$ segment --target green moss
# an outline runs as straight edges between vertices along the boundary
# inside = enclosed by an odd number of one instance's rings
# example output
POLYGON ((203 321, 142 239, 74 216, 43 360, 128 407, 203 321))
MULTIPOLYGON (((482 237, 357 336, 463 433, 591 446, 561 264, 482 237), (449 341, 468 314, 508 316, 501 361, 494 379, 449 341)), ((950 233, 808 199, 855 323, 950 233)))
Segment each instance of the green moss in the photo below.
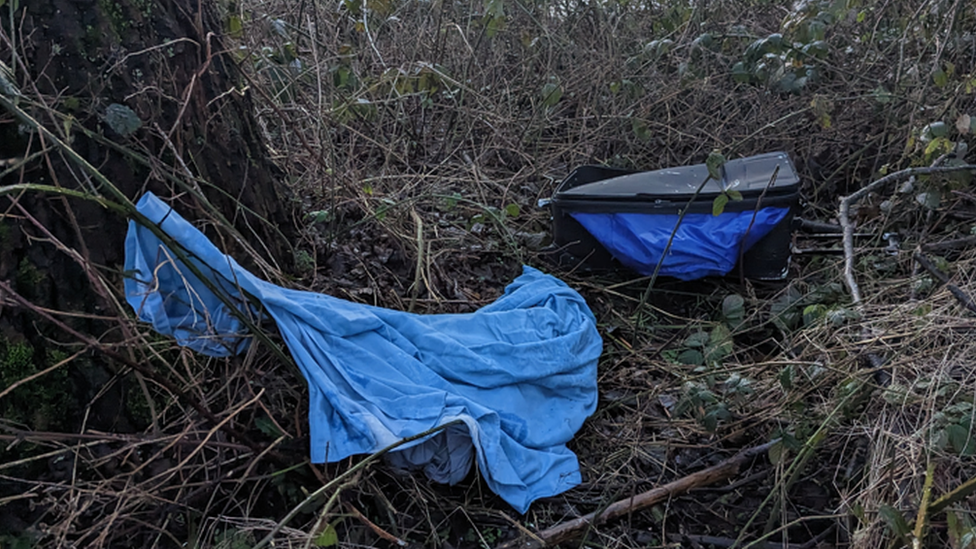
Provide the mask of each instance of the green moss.
MULTIPOLYGON (((0 402, 0 416, 12 422, 38 430, 47 430, 61 426, 66 418, 71 400, 70 385, 67 370, 63 366, 17 387, 0 402)), ((0 386, 8 387, 66 359, 67 355, 60 351, 53 351, 41 357, 30 344, 23 342, 11 342, 0 340, 0 386)))
POLYGON ((144 393, 137 379, 135 379, 135 374, 131 374, 126 384, 125 399, 125 405, 130 419, 141 427, 148 426, 152 420, 152 416, 151 409, 144 393))
POLYGON ((130 23, 126 17, 122 6, 117 2, 113 0, 99 0, 99 5, 103 13, 108 17, 110 25, 115 34, 119 37, 128 29, 130 23))
POLYGON ((297 250, 295 253, 295 264, 298 271, 303 275, 309 274, 313 272, 315 268, 315 261, 311 254, 304 250, 297 250))
POLYGON ((154 9, 155 3, 153 0, 135 0, 131 3, 138 11, 144 19, 149 19, 152 15, 154 9))
POLYGON ((45 278, 45 274, 32 264, 25 256, 18 266, 15 280, 19 290, 29 293, 33 293, 33 289, 43 282, 45 278))
POLYGON ((67 96, 63 98, 62 103, 65 109, 69 111, 76 112, 80 110, 80 102, 78 98, 73 96, 67 96))
POLYGON ((10 225, 0 220, 0 254, 7 254, 11 252, 12 248, 12 243, 10 235, 10 225))

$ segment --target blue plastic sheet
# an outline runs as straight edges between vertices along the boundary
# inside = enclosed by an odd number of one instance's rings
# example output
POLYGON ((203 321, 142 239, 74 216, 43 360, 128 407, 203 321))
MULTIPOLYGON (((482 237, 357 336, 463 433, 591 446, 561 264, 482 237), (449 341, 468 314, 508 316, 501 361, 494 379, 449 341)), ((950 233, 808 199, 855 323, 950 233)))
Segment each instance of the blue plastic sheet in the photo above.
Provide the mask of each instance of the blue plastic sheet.
MULTIPOLYGON (((740 246, 745 238, 743 251, 747 251, 787 216, 789 208, 761 208, 755 215, 752 210, 740 212, 726 212, 719 215, 690 213, 685 215, 675 235, 667 256, 658 274, 685 280, 691 280, 711 275, 726 275, 733 269, 739 257, 740 246)), ((652 275, 664 252, 671 234, 680 217, 676 214, 624 213, 588 213, 576 212, 571 215, 609 251, 622 264, 644 275, 652 275)))
MULTIPOLYGON (((313 463, 334 462, 355 454, 372 453, 402 439, 458 419, 462 422, 389 455, 396 466, 422 468, 434 481, 454 483, 465 477, 475 459, 488 486, 523 514, 533 500, 563 492, 582 481, 577 460, 566 445, 597 406, 596 365, 603 346, 593 316, 582 297, 560 281, 528 266, 497 301, 471 314, 417 315, 358 304, 321 294, 287 289, 259 279, 217 249, 206 237, 155 196, 146 193, 137 205, 139 211, 189 253, 189 259, 243 311, 256 319, 272 318, 309 385, 311 455, 313 463)), ((125 241, 126 298, 141 319, 152 324, 158 332, 175 337, 178 343, 210 356, 226 356, 244 351, 252 338, 243 324, 148 228, 132 221, 125 241)))

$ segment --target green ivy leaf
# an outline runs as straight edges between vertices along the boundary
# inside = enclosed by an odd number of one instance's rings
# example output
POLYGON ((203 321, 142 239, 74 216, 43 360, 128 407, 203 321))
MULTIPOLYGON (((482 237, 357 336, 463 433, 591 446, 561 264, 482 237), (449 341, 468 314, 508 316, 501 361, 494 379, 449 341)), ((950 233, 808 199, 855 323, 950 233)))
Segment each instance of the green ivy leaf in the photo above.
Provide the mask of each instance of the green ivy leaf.
POLYGON ((723 213, 725 207, 729 200, 729 195, 725 193, 720 193, 722 194, 717 195, 713 201, 712 210, 713 216, 718 216, 723 213))
POLYGON ((778 380, 781 386, 785 391, 789 391, 793 388, 795 372, 794 367, 791 365, 783 368, 778 376, 778 380))
POLYGON ((802 313, 803 323, 806 327, 814 324, 825 316, 827 312, 827 307, 821 304, 812 304, 804 308, 802 313))
POLYGON ((323 223, 329 221, 331 218, 331 212, 328 210, 320 210, 308 213, 309 224, 314 224, 323 223))
POLYGON ((703 348, 709 341, 710 337, 708 333, 704 332, 696 332, 685 339, 684 343, 683 341, 684 346, 694 348, 703 348))
POLYGON ((505 16, 497 16, 489 19, 486 28, 486 34, 489 38, 493 38, 498 32, 504 28, 505 20, 505 16))
POLYGON ((740 61, 734 64, 731 71, 732 75, 734 81, 738 83, 748 83, 751 79, 751 74, 747 69, 744 63, 740 61))
POLYGON ((705 429, 710 432, 715 432, 718 426, 718 422, 719 420, 717 411, 710 411, 704 416, 702 420, 702 424, 705 429))
POLYGON ((338 534, 333 524, 328 524, 319 535, 315 538, 314 543, 317 547, 330 547, 338 545, 338 534))
POLYGON ((711 49, 714 43, 712 36, 708 33, 703 33, 693 40, 692 45, 701 48, 707 49, 711 49))
POLYGON ((706 165, 710 177, 718 181, 722 181, 722 168, 726 161, 726 159, 719 149, 714 149, 708 156, 706 160, 706 165))
POLYGON ((879 514, 890 530, 894 534, 900 538, 907 538, 911 530, 907 522, 901 512, 895 509, 891 506, 887 504, 882 504, 878 510, 879 514))
POLYGON ((694 349, 686 349, 677 355, 676 359, 679 363, 687 365, 696 366, 702 365, 704 362, 704 356, 701 351, 694 349))
POLYGON ((825 22, 816 18, 808 22, 808 32, 810 37, 815 41, 820 40, 824 40, 827 26, 825 22))
POLYGON ((872 89, 872 94, 877 102, 880 104, 886 104, 892 100, 892 94, 883 87, 879 86, 873 90, 872 89))
POLYGON ((228 18, 227 25, 227 31, 230 36, 237 39, 241 38, 243 34, 243 25, 240 16, 236 15, 232 15, 228 18))
POLYGON ((552 107, 558 103, 563 94, 562 87, 556 82, 551 81, 546 83, 541 90, 542 102, 543 107, 548 108, 552 107))
POLYGON ((514 218, 518 216, 520 212, 520 208, 517 204, 511 203, 513 204, 509 204, 505 207, 505 211, 508 217, 514 218))
POLYGON ((283 434, 276 424, 269 417, 261 416, 255 419, 255 426, 265 435, 272 438, 278 438, 283 434))
POLYGON ((631 121, 632 130, 639 141, 648 142, 651 138, 650 130, 646 122, 637 118, 633 118, 631 121))
POLYGON ((487 24, 486 29, 486 33, 489 38, 493 38, 499 31, 503 29, 506 19, 502 0, 489 0, 486 9, 487 24))
POLYGON ((732 294, 725 297, 722 304, 722 312, 723 316, 733 327, 737 327, 741 323, 745 316, 744 303, 744 298, 737 294, 732 294))
POLYGON ((926 191, 928 192, 919 193, 916 197, 916 201, 924 207, 931 210, 938 209, 941 203, 941 196, 939 192, 935 191, 926 191))
POLYGON ((735 201, 739 201, 743 200, 743 196, 741 192, 737 190, 733 189, 729 189, 725 192, 730 198, 731 200, 735 201))
POLYGON ((822 40, 818 40, 806 45, 801 49, 802 53, 810 57, 821 59, 825 57, 829 50, 827 43, 822 40))
POLYGON ((974 448, 974 444, 971 435, 967 429, 957 423, 949 424, 945 429, 949 443, 954 451, 960 455, 964 456, 973 454, 974 448))
POLYGON ((948 128, 945 122, 941 121, 936 121, 925 126, 922 130, 921 135, 924 140, 930 140, 935 138, 946 137, 948 134, 948 128))
POLYGON ((118 134, 124 137, 133 133, 141 127, 142 123, 137 114, 130 108, 124 105, 116 103, 112 103, 106 108, 105 117, 106 124, 114 131, 118 134))
POLYGON ((722 324, 718 324, 712 330, 710 334, 710 341, 706 353, 706 361, 710 363, 713 362, 720 362, 732 354, 733 348, 733 340, 729 328, 722 324))

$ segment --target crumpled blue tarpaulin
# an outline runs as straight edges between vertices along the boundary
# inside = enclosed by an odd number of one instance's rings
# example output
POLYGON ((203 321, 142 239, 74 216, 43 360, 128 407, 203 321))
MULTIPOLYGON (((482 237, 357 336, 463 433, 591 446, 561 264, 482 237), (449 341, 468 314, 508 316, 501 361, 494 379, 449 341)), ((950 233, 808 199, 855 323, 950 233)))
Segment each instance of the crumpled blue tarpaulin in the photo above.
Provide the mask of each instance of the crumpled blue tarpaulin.
MULTIPOLYGON (((707 276, 728 274, 736 264, 744 238, 744 251, 749 250, 753 245, 772 231, 789 213, 789 208, 767 207, 757 211, 725 212, 717 216, 707 213, 688 213, 682 219, 659 274, 685 280, 691 280, 707 276)), ((621 263, 641 274, 648 276, 653 274, 679 218, 678 214, 572 212, 572 216, 589 232, 621 263)))
MULTIPOLYGON (((349 302, 326 295, 288 289, 258 279, 216 248, 205 236, 154 195, 146 193, 137 204, 138 210, 188 252, 192 262, 244 311, 257 317, 259 310, 247 302, 244 293, 251 295, 275 322, 294 359, 307 379, 310 396, 309 418, 312 462, 334 462, 355 454, 372 453, 402 439, 458 419, 464 422, 389 455, 397 466, 422 467, 428 476, 439 482, 457 482, 467 474, 474 458, 489 487, 523 514, 533 500, 561 493, 582 481, 577 460, 566 445, 597 405, 596 365, 603 346, 593 316, 582 297, 560 281, 528 266, 496 302, 470 314, 418 315, 349 302)), ((131 221, 125 243, 126 297, 140 318, 184 345, 209 356, 226 356, 244 351, 251 339, 245 326, 148 228, 131 221)))

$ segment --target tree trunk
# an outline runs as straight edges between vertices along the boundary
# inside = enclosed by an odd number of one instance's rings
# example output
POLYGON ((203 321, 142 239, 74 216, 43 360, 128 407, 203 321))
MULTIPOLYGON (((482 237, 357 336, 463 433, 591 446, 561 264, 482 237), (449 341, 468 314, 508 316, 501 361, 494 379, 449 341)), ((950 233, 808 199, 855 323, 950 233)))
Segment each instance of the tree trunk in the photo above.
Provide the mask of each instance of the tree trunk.
MULTIPOLYGON (((210 0, 9 0, 0 5, 0 60, 10 68, 12 84, 21 90, 17 106, 45 126, 109 179, 133 203, 148 189, 173 202, 186 217, 213 220, 204 230, 245 265, 291 268, 294 237, 293 200, 281 180, 282 174, 268 158, 241 75, 221 37, 223 23, 210 0)), ((108 289, 95 287, 92 269, 119 288, 126 219, 92 202, 50 193, 0 191, 0 280, 41 308, 84 314, 65 319, 75 329, 100 338, 111 325, 95 315, 114 314, 108 289)), ((95 193, 91 177, 51 141, 0 108, 0 187, 23 183, 56 186, 95 193)), ((11 353, 32 356, 38 369, 50 363, 47 341, 66 342, 71 339, 34 315, 13 307, 0 289, 0 383, 17 381, 11 353)), ((98 428, 118 427, 111 410, 89 419, 98 428)), ((80 402, 97 389, 97 375, 87 374, 88 390, 71 389, 80 402)), ((60 427, 71 430, 73 417, 60 427)))
MULTIPOLYGON (((211 0, 19 0, 9 0, 0 9, 4 35, 0 48, 0 59, 8 65, 22 94, 39 105, 20 100, 20 106, 66 141, 134 202, 148 189, 165 199, 173 197, 181 212, 199 216, 207 211, 206 202, 232 223, 242 236, 221 241, 234 254, 234 243, 250 242, 264 260, 287 269, 292 260, 291 244, 294 240, 293 203, 275 166, 269 161, 242 80, 220 37, 223 26, 211 0), (199 198, 186 190, 200 188, 199 198)), ((49 244, 38 226, 97 266, 116 271, 121 264, 126 220, 93 203, 30 193, 5 197, 0 219, 0 280, 8 280, 38 304, 55 309, 93 312, 96 302, 76 261, 49 244)), ((0 177, 0 184, 33 183, 84 189, 92 187, 90 176, 55 150, 0 177)), ((8 114, 0 118, 0 157, 10 163, 52 145, 8 114)), ((23 333, 25 326, 11 326, 6 311, 0 329, 23 333)), ((251 265, 254 258, 237 254, 238 258, 251 265)), ((207 234, 218 237, 213 226, 207 234)))
MULTIPOLYGON (((222 37, 223 24, 212 0, 8 0, 0 3, 0 60, 10 69, 8 82, 20 90, 17 106, 0 112, 0 391, 51 366, 50 370, 0 399, 0 463, 23 457, 25 446, 6 443, 15 430, 76 432, 82 427, 117 432, 137 430, 125 410, 123 394, 133 386, 132 376, 109 383, 112 376, 129 371, 106 353, 91 353, 91 341, 116 342, 132 338, 117 306, 127 219, 92 201, 66 197, 57 192, 10 192, 10 185, 27 184, 55 186, 103 195, 77 160, 14 115, 18 108, 47 128, 106 177, 133 203, 147 190, 176 205, 182 215, 200 220, 207 234, 245 265, 261 268, 264 277, 291 268, 295 235, 294 204, 275 165, 268 158, 243 80, 222 37), (69 367, 51 367, 79 348, 73 329, 89 338, 69 367), (56 322, 16 301, 4 286, 59 318, 56 322)), ((39 517, 43 507, 27 507, 26 502, 0 510, 0 536, 21 530, 39 517)), ((62 482, 64 460, 38 460, 27 464, 40 470, 20 471, 25 477, 62 482)), ((25 490, 23 484, 0 480, 0 499, 25 490)), ((10 99, 9 87, 0 82, 0 92, 10 99)), ((199 416, 213 418, 204 408, 199 416)))

